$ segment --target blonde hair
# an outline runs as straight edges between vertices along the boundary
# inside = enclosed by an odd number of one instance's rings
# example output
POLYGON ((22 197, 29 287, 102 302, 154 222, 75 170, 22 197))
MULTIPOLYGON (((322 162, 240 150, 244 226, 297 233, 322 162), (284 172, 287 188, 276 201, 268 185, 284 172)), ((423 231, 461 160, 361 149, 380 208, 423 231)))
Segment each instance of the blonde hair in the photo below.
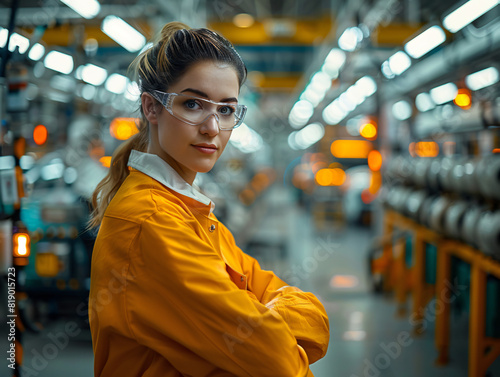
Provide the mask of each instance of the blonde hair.
MULTIPOLYGON (((140 89, 140 93, 150 92, 154 90, 167 91, 193 64, 203 61, 213 61, 231 65, 237 73, 240 87, 246 79, 247 71, 243 61, 230 42, 218 34, 206 28, 192 29, 180 22, 170 22, 163 27, 153 46, 136 57, 129 67, 134 73, 140 89)), ((91 201, 93 209, 87 227, 91 229, 99 226, 104 216, 104 212, 122 184, 129 174, 128 160, 132 150, 147 151, 149 140, 149 126, 141 107, 141 116, 138 126, 139 132, 117 148, 113 155, 109 171, 105 177, 97 186, 92 196, 91 201)))

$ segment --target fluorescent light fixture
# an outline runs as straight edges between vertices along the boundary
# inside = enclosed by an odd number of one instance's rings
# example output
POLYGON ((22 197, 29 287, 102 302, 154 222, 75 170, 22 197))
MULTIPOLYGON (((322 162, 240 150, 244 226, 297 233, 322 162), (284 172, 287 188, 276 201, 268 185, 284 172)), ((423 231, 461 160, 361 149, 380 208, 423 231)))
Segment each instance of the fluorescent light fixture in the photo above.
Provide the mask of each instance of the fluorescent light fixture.
POLYGON ((128 100, 135 102, 139 100, 140 96, 140 90, 138 84, 134 81, 127 84, 127 88, 124 95, 128 100))
POLYGON ((313 104, 306 100, 300 100, 295 103, 290 112, 289 117, 289 122, 292 127, 297 128, 304 126, 309 120, 312 116, 314 112, 314 108, 313 104))
POLYGON ((86 19, 90 19, 95 17, 99 13, 100 9, 100 3, 96 0, 59 0, 65 4, 86 19))
POLYGON ((244 153, 252 153, 257 151, 261 149, 264 145, 262 138, 257 132, 243 123, 243 124, 234 130, 233 130, 229 140, 231 144, 244 153))
POLYGON ((422 112, 428 111, 434 109, 436 106, 430 95, 427 93, 421 93, 416 96, 415 103, 416 106, 419 111, 422 112))
POLYGON ((392 112, 395 118, 402 121, 407 119, 411 117, 412 113, 412 108, 408 101, 402 100, 397 102, 392 106, 392 112))
POLYGON ((45 47, 42 45, 38 43, 34 44, 36 45, 33 45, 29 52, 28 56, 31 60, 36 61, 40 60, 42 58, 45 53, 45 47))
POLYGON ((22 170, 27 170, 31 169, 34 166, 35 162, 35 158, 30 155, 23 155, 20 159, 19 163, 22 170))
POLYGON ((109 91, 113 93, 118 94, 124 93, 127 87, 128 80, 125 76, 115 73, 111 75, 110 75, 105 84, 105 88, 109 91))
POLYGON ((116 16, 110 15, 103 19, 101 26, 102 31, 130 52, 136 52, 142 49, 146 43, 146 38, 142 34, 127 23, 122 19, 116 16))
POLYGON ((329 105, 323 110, 322 115, 323 120, 328 124, 336 124, 338 123, 345 118, 348 114, 348 112, 343 108, 341 106, 338 99, 336 99, 329 105))
POLYGON ((337 48, 333 48, 329 53, 325 59, 325 61, 321 69, 323 72, 329 75, 331 79, 338 77, 338 73, 345 63, 346 57, 345 53, 341 50, 337 48))
POLYGON ((456 96, 458 92, 457 86, 453 83, 448 83, 430 90, 430 95, 432 99, 435 103, 439 105, 448 102, 453 101, 456 96))
POLYGON ((381 71, 384 76, 388 79, 391 79, 395 77, 396 76, 391 70, 389 64, 389 63, 387 60, 383 62, 381 66, 381 71))
POLYGON ((10 38, 9 47, 9 52, 13 52, 18 45, 19 49, 19 53, 23 54, 28 50, 29 46, 29 41, 27 38, 16 33, 12 33, 10 38))
POLYGON ((299 131, 295 134, 295 138, 294 140, 299 149, 306 149, 308 148, 322 139, 325 133, 324 126, 320 123, 311 123, 299 131))
POLYGON ((411 40, 405 45, 404 49, 412 58, 417 59, 421 57, 441 44, 446 40, 446 36, 443 30, 438 26, 434 25, 423 32, 411 40))
POLYGON ((315 107, 324 99, 326 92, 318 92, 309 87, 307 87, 305 91, 301 94, 300 99, 301 100, 305 100, 309 102, 315 107))
POLYGON ((375 81, 372 77, 368 76, 363 76, 365 77, 360 78, 355 84, 358 89, 362 92, 365 97, 368 97, 375 93, 377 89, 377 86, 375 81))
POLYGON ((388 59, 389 68, 394 75, 399 75, 406 71, 411 65, 411 60, 407 54, 402 51, 398 51, 388 59))
POLYGON ((338 44, 341 49, 345 51, 354 51, 359 43, 363 40, 363 34, 361 30, 357 27, 350 27, 345 30, 340 37, 338 41, 338 44))
POLYGON ((452 12, 443 19, 443 26, 448 30, 454 34, 499 4, 499 0, 471 0, 452 12))
POLYGON ((499 81, 499 72, 497 68, 493 67, 490 67, 485 69, 466 76, 465 80, 466 86, 472 90, 478 90, 496 83, 499 81))
POLYGON ((101 85, 106 80, 107 76, 107 72, 104 68, 91 64, 87 64, 82 68, 81 75, 82 80, 90 84, 97 86, 101 85))
POLYGON ((328 91, 330 89, 331 85, 331 79, 329 75, 321 71, 314 74, 308 86, 309 87, 313 90, 319 93, 328 91))
POLYGON ((66 54, 56 51, 50 51, 46 56, 44 60, 44 65, 45 67, 65 74, 69 74, 73 69, 74 66, 73 59, 70 55, 66 54))

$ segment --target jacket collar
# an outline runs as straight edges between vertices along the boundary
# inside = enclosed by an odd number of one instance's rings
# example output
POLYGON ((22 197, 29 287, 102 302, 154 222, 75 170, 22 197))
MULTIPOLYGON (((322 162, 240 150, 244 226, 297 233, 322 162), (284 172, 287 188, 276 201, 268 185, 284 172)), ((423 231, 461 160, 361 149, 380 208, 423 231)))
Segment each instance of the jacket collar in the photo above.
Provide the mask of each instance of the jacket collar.
POLYGON ((189 184, 166 162, 157 155, 132 150, 128 162, 128 166, 133 168, 149 176, 165 186, 178 193, 193 199, 205 205, 210 205, 210 213, 212 213, 216 205, 206 196, 189 184))

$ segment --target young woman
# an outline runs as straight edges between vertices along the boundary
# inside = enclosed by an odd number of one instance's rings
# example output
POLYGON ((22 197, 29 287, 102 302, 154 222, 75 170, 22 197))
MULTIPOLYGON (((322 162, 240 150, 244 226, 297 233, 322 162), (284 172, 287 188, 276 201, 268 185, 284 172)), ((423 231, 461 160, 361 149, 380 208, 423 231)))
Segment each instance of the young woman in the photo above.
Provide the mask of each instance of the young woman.
POLYGON ((223 152, 233 129, 243 121, 246 108, 238 102, 238 94, 246 76, 246 67, 231 44, 221 36, 207 29, 191 29, 183 24, 175 22, 166 24, 156 45, 138 57, 133 64, 138 73, 141 92, 141 130, 115 152, 109 173, 94 192, 91 226, 100 226, 93 254, 89 306, 89 315, 95 358, 95 377, 124 376, 253 376, 260 377, 295 376, 299 377, 312 376, 308 366, 325 355, 329 339, 329 322, 323 306, 314 295, 288 285, 271 272, 262 270, 257 261, 238 248, 231 233, 213 214, 214 203, 191 185, 197 173, 209 171, 223 152))

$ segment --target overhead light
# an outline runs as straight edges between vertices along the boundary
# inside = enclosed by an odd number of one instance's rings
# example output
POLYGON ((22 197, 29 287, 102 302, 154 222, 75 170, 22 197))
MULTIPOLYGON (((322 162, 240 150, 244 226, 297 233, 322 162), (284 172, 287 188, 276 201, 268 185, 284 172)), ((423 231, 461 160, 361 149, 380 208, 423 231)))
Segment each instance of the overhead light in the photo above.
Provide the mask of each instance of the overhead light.
POLYGON ((45 53, 45 47, 42 45, 38 43, 37 43, 33 45, 29 52, 28 56, 31 60, 36 61, 37 61, 41 59, 45 53))
POLYGON ((29 40, 25 37, 16 33, 12 33, 10 38, 9 47, 9 51, 12 52, 14 51, 16 47, 19 47, 19 53, 23 54, 28 50, 30 43, 29 45, 29 40))
POLYGON ((247 28, 253 25, 255 21, 252 15, 245 13, 241 13, 236 15, 233 18, 233 23, 238 27, 243 28, 247 28))
POLYGON ((388 59, 388 63, 390 69, 394 75, 399 75, 406 71, 411 65, 411 60, 408 56, 407 54, 402 51, 398 51, 388 59))
POLYGON ((146 43, 146 38, 142 34, 127 23, 122 19, 116 16, 111 15, 104 18, 101 25, 102 31, 130 52, 136 52, 142 49, 146 43))
POLYGON ((416 96, 415 103, 416 106, 419 111, 422 112, 428 111, 435 108, 436 106, 430 95, 427 93, 421 93, 416 96))
POLYGON ((446 29, 453 33, 455 33, 481 16, 499 4, 499 0, 471 0, 452 12, 443 19, 443 24, 446 29))
POLYGON ((325 133, 324 126, 320 123, 311 123, 296 133, 295 138, 295 142, 299 149, 306 149, 308 148, 322 139, 325 133))
POLYGON ((389 63, 387 60, 383 62, 381 66, 381 71, 384 76, 388 79, 391 79, 395 77, 396 76, 392 71, 390 68, 389 63))
POLYGON ((337 99, 332 102, 332 103, 325 107, 322 113, 322 117, 325 123, 330 124, 336 124, 343 120, 348 114, 348 111, 343 108, 340 104, 340 101, 337 99))
POLYGON ((115 73, 111 75, 110 75, 105 84, 105 88, 109 91, 116 94, 120 94, 126 91, 128 80, 125 76, 115 73))
POLYGON ((135 81, 127 83, 127 87, 124 96, 129 100, 133 102, 136 102, 140 97, 140 90, 138 85, 135 81))
POLYGON ((66 54, 56 51, 50 51, 47 55, 44 60, 44 65, 45 67, 65 74, 69 74, 73 69, 74 66, 73 59, 70 55, 66 54))
POLYGON ((297 128, 304 126, 309 120, 312 116, 314 112, 314 108, 313 104, 306 100, 300 100, 295 103, 290 112, 289 117, 289 122, 292 127, 297 128))
POLYGON ((359 43, 363 40, 363 33, 360 28, 356 27, 350 27, 345 30, 340 37, 338 41, 338 44, 341 49, 345 51, 354 51, 359 43))
POLYGON ((430 90, 430 95, 433 101, 438 105, 446 103, 454 100, 458 92, 457 86, 453 83, 448 83, 430 90))
POLYGON ((411 117, 412 113, 412 108, 408 101, 402 100, 397 102, 392 106, 392 112, 395 118, 402 121, 407 119, 411 117))
POLYGON ((472 90, 478 90, 494 84, 499 81, 499 72, 497 68, 493 67, 490 67, 466 76, 465 81, 466 85, 472 90))
MULTIPOLYGON (((29 40, 23 36, 16 33, 11 33, 10 39, 8 48, 10 52, 13 52, 18 45, 19 49, 19 53, 24 54, 28 50, 29 46, 29 40)), ((8 29, 2 28, 0 26, 0 47, 5 47, 8 37, 8 29)))
POLYGON ((101 85, 106 80, 107 76, 107 72, 104 68, 91 64, 87 64, 82 68, 81 75, 82 80, 90 84, 97 86, 101 85))
POLYGON ((355 83, 356 87, 358 87, 365 97, 368 97, 375 93, 377 89, 377 86, 375 81, 372 77, 368 76, 365 76, 361 78, 355 83))
POLYGON ((300 95, 299 99, 301 100, 305 100, 309 102, 315 107, 324 99, 326 92, 318 92, 308 86, 304 92, 300 95))
POLYGON ((95 17, 99 13, 100 9, 100 3, 96 0, 84 0, 86 1, 78 0, 59 0, 65 4, 86 19, 90 19, 95 17))
POLYGON ((325 61, 321 69, 323 72, 329 75, 331 79, 338 77, 338 73, 344 64, 346 59, 345 53, 341 50, 337 48, 333 48, 329 53, 325 59, 325 61))
POLYGON ((434 25, 423 32, 408 42, 404 47, 405 51, 414 59, 418 59, 423 56, 427 53, 441 44, 446 40, 446 36, 443 30, 438 26, 434 25))
POLYGON ((250 153, 255 152, 261 149, 264 145, 262 138, 256 131, 249 127, 244 123, 242 123, 241 126, 237 127, 232 133, 229 140, 231 144, 244 153, 250 153))

